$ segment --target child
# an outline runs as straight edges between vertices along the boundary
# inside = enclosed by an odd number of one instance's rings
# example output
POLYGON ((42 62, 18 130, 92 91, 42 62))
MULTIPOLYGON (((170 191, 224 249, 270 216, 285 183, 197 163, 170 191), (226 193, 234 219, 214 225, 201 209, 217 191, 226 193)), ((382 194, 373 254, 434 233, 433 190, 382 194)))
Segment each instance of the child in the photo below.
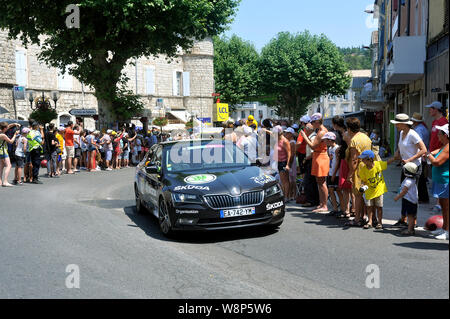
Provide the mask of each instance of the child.
POLYGON ((15 156, 16 160, 15 177, 12 184, 17 185, 23 185, 22 178, 22 174, 25 163, 26 152, 27 150, 28 141, 26 137, 30 130, 27 128, 22 128, 21 135, 21 136, 17 139, 16 144, 15 156))
POLYGON ((359 157, 362 161, 364 165, 361 165, 359 175, 361 179, 361 187, 359 191, 364 194, 364 198, 368 216, 368 223, 364 225, 364 229, 368 229, 373 227, 372 222, 375 211, 376 210, 378 222, 375 229, 379 230, 383 229, 382 221, 383 211, 383 195, 388 191, 384 180, 383 171, 387 169, 387 165, 393 160, 387 162, 383 161, 375 161, 375 153, 370 150, 365 150, 359 157))
POLYGON ((329 214, 333 216, 343 213, 342 211, 339 211, 339 205, 336 198, 335 192, 337 193, 340 204, 342 201, 342 193, 338 186, 339 182, 339 167, 340 163, 338 153, 339 145, 336 144, 336 136, 333 132, 328 132, 322 138, 326 143, 328 147, 328 153, 330 160, 330 166, 329 175, 327 178, 327 184, 331 201, 333 207, 333 211, 329 214))
POLYGON ((400 233, 406 236, 410 236, 415 234, 415 230, 414 230, 418 207, 418 191, 416 183, 416 177, 418 170, 418 166, 411 162, 403 165, 403 172, 406 177, 402 183, 401 188, 401 192, 393 200, 398 201, 402 197, 402 216, 407 216, 408 220, 408 228, 400 233))

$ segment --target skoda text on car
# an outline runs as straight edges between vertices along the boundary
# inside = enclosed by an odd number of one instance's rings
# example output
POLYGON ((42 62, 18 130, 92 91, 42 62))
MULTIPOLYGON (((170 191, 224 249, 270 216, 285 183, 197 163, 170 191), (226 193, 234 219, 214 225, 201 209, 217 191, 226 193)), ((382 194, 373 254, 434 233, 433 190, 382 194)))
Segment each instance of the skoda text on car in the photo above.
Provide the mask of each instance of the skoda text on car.
POLYGON ((135 184, 136 208, 139 213, 149 210, 158 218, 161 231, 166 235, 178 230, 214 230, 266 225, 275 228, 282 224, 285 213, 285 207, 284 196, 277 180, 261 167, 251 163, 242 150, 232 143, 219 140, 189 140, 185 141, 170 142, 154 145, 136 169, 135 184))

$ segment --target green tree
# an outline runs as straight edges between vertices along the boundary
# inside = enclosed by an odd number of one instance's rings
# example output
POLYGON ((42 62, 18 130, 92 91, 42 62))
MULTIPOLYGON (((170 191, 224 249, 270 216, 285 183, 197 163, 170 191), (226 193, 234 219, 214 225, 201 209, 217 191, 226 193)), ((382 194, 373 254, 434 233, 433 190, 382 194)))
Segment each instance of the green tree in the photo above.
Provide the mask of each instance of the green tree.
POLYGON ((258 67, 259 55, 253 44, 234 35, 230 38, 224 37, 214 37, 215 60, 214 61, 216 92, 221 94, 221 100, 228 103, 232 106, 236 104, 252 98, 257 95, 260 82, 260 77, 258 67))
POLYGON ((302 33, 293 34, 286 32, 281 33, 262 49, 261 58, 259 67, 262 81, 262 90, 265 94, 266 100, 279 105, 281 114, 297 118, 306 111, 307 106, 315 99, 323 95, 344 95, 350 85, 350 77, 347 73, 348 69, 338 48, 324 35, 314 36, 306 31, 302 33))
POLYGON ((99 103, 100 115, 108 121, 113 121, 113 107, 125 104, 126 114, 121 114, 124 118, 130 112, 128 94, 123 93, 123 88, 128 80, 122 72, 128 60, 145 56, 165 54, 169 57, 175 57, 179 48, 189 49, 195 40, 220 34, 231 21, 239 0, 78 0, 77 5, 80 10, 80 28, 67 28, 66 20, 70 14, 65 12, 67 7, 73 0, 44 0, 20 1, 0 0, 2 11, 0 15, 0 28, 9 29, 9 37, 13 39, 18 37, 24 45, 31 43, 42 45, 42 50, 38 58, 50 66, 65 70, 82 82, 94 88, 99 103))
POLYGON ((350 48, 339 48, 339 50, 344 57, 344 59, 348 66, 350 70, 371 69, 371 65, 372 59, 370 50, 367 50, 362 47, 352 47, 350 48))

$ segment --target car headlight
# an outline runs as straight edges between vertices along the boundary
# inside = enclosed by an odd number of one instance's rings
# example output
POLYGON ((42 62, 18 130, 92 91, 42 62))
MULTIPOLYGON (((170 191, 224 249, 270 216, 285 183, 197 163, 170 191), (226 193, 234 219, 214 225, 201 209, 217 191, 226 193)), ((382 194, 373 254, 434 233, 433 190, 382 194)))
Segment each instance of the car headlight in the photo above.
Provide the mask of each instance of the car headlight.
POLYGON ((173 193, 172 196, 174 203, 182 204, 185 203, 189 203, 202 204, 202 200, 201 199, 198 195, 188 194, 177 193, 173 193))
POLYGON ((279 184, 276 184, 265 190, 265 197, 269 197, 277 194, 282 192, 281 188, 280 188, 279 184))

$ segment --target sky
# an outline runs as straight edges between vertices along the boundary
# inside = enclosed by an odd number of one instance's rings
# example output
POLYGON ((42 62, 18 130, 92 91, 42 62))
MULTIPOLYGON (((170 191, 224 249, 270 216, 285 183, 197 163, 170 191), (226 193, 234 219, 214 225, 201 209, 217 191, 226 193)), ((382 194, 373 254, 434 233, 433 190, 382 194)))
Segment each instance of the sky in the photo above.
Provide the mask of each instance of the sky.
POLYGON ((244 39, 253 43, 259 52, 278 32, 287 31, 293 33, 302 32, 307 29, 313 34, 324 34, 339 47, 347 47, 369 45, 371 33, 376 30, 370 14, 363 12, 368 8, 373 8, 374 0, 242 0, 229 31, 224 32, 227 37, 235 34, 244 39))

